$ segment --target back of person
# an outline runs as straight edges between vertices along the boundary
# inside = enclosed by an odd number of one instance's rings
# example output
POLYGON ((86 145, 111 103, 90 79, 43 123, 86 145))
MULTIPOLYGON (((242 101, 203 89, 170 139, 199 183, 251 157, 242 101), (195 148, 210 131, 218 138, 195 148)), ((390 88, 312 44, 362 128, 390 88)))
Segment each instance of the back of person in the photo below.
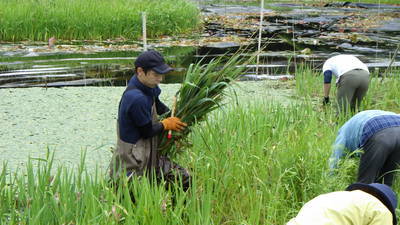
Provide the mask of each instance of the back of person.
POLYGON ((360 190, 353 191, 341 191, 328 193, 316 197, 304 205, 296 217, 289 221, 286 225, 388 225, 392 224, 392 215, 385 205, 372 195, 360 190))
MULTIPOLYGON (((346 73, 352 70, 357 69, 361 69, 366 71, 369 72, 368 67, 356 57, 352 55, 338 55, 328 59, 324 64, 323 67, 323 73, 327 70, 331 70, 332 72, 337 78, 346 73)), ((336 82, 337 83, 339 79, 337 79, 336 82)))
POLYGON ((356 57, 352 55, 338 55, 330 58, 323 64, 324 84, 324 94, 323 105, 329 104, 330 100, 330 94, 332 75, 336 76, 337 95, 336 93, 338 113, 346 113, 350 111, 355 112, 359 110, 362 100, 366 94, 369 86, 369 71, 367 66, 356 57))

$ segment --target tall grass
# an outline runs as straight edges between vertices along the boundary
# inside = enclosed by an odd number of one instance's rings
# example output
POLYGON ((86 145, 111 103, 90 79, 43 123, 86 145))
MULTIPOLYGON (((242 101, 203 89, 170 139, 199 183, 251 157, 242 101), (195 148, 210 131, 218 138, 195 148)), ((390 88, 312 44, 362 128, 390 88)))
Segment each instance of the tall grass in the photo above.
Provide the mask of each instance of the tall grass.
POLYGON ((400 88, 399 90, 400 84, 400 70, 396 70, 392 73, 394 76, 383 79, 380 77, 378 77, 376 73, 373 73, 371 79, 368 92, 364 102, 366 108, 382 109, 387 109, 395 112, 400 113, 400 88))
MULTIPOLYGON (((377 71, 371 71, 369 88, 365 98, 364 98, 361 110, 374 109, 384 109, 400 113, 400 103, 399 99, 400 93, 399 87, 400 83, 400 70, 394 69, 391 73, 392 75, 383 79, 379 75, 377 71)), ((323 76, 321 70, 312 69, 309 65, 301 65, 297 68, 296 79, 296 91, 299 98, 309 98, 309 100, 313 101, 317 104, 322 104, 323 90, 323 76)), ((332 79, 330 96, 333 103, 335 105, 336 97, 336 92, 335 79, 332 79)))
POLYGON ((175 116, 181 118, 188 126, 183 132, 175 133, 171 140, 167 138, 168 132, 163 132, 160 136, 160 141, 159 148, 162 153, 172 158, 180 151, 177 145, 187 145, 186 137, 190 131, 191 126, 204 119, 211 111, 220 108, 225 95, 225 89, 229 87, 236 80, 242 75, 245 70, 244 66, 239 67, 238 65, 246 65, 255 60, 255 54, 247 58, 242 57, 240 51, 231 56, 222 56, 212 60, 206 64, 201 61, 195 64, 190 65, 184 77, 181 87, 177 93, 176 112, 175 116))
POLYGON ((188 32, 196 29, 199 24, 199 12, 196 6, 193 2, 186 0, 164 0, 160 1, 148 0, 27 0, 25 1, 13 0, 7 1, 0 1, 0 40, 7 41, 34 40, 46 40, 50 37, 54 36, 58 39, 63 39, 68 40, 75 39, 84 40, 91 39, 102 40, 116 38, 136 39, 140 37, 142 28, 141 13, 146 11, 147 15, 147 31, 149 37, 156 37, 162 35, 175 35, 188 32))
MULTIPOLYGON (((178 161, 183 166, 190 169, 193 176, 192 188, 185 194, 177 184, 172 190, 165 190, 162 185, 154 185, 146 179, 136 179, 129 185, 126 180, 121 180, 118 191, 106 181, 105 171, 87 171, 83 165, 84 157, 81 166, 75 170, 53 165, 51 156, 38 161, 37 167, 32 162, 28 164, 26 171, 20 171, 14 174, 7 174, 5 168, 0 175, 0 224, 7 224, 236 224, 285 224, 305 202, 320 194, 332 191, 343 190, 349 183, 354 182, 358 162, 348 158, 335 176, 329 175, 327 161, 331 151, 331 145, 342 122, 335 123, 335 113, 331 111, 322 111, 315 101, 319 96, 307 95, 322 88, 322 76, 304 76, 302 82, 309 84, 301 93, 305 97, 301 103, 285 105, 274 102, 268 102, 256 96, 249 102, 232 101, 219 110, 215 110, 205 120, 194 127, 190 136, 193 146, 179 156, 178 161), (130 191, 133 193, 136 202, 132 203, 130 191)), ((392 110, 399 104, 393 103, 392 98, 398 96, 398 77, 388 77, 382 84, 372 81, 365 107, 392 110), (380 99, 372 102, 368 99, 380 99)), ((393 188, 399 192, 399 178, 393 188)), ((307 74, 307 69, 298 71, 307 74)))
POLYGON ((128 224, 283 224, 303 202, 322 192, 343 188, 344 182, 339 181, 328 185, 320 185, 321 182, 327 183, 325 173, 330 144, 336 129, 324 121, 325 115, 315 112, 311 104, 293 105, 287 108, 262 101, 228 106, 222 111, 217 111, 192 132, 193 148, 179 160, 191 169, 194 178, 193 187, 188 193, 184 193, 176 186, 176 199, 172 198, 172 193, 159 186, 153 186, 145 179, 133 181, 131 189, 135 195, 136 204, 132 203, 127 189, 121 188, 117 193, 106 182, 102 174, 97 172, 90 174, 82 167, 73 173, 65 168, 51 169, 51 158, 37 170, 29 163, 26 176, 18 175, 8 176, 3 173, 1 177, 0 198, 2 202, 0 208, 2 223, 17 223, 21 221, 36 224, 114 224, 121 222, 128 224))

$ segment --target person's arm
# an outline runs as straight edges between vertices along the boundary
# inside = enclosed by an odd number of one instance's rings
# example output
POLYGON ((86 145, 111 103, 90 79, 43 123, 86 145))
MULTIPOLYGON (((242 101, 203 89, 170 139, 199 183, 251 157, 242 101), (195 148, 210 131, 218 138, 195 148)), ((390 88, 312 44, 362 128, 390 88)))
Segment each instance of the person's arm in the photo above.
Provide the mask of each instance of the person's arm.
POLYGON ((164 127, 163 127, 162 123, 158 122, 160 123, 151 124, 153 123, 151 122, 144 125, 145 126, 138 127, 138 130, 140 134, 143 138, 149 138, 155 136, 159 134, 163 131, 164 127))
POLYGON ((329 159, 329 164, 330 172, 333 172, 333 170, 337 169, 337 164, 338 166, 339 161, 344 155, 344 151, 345 147, 340 145, 334 145, 332 153, 329 159))
POLYGON ((159 122, 153 124, 152 122, 151 122, 144 125, 145 126, 138 127, 139 132, 143 138, 149 138, 155 136, 159 134, 164 130, 168 130, 181 131, 187 126, 187 124, 182 122, 179 118, 175 117, 169 117, 159 122))
POLYGON ((159 115, 161 115, 165 113, 170 111, 170 110, 164 103, 159 100, 159 98, 156 98, 155 101, 156 108, 158 116, 159 115))
POLYGON ((336 169, 340 159, 345 156, 346 143, 345 134, 341 131, 339 131, 338 135, 332 147, 332 153, 329 159, 329 166, 331 174, 335 169, 336 169))
POLYGON ((329 103, 329 98, 331 86, 332 75, 332 71, 330 70, 326 70, 324 73, 324 98, 323 103, 324 105, 329 103))

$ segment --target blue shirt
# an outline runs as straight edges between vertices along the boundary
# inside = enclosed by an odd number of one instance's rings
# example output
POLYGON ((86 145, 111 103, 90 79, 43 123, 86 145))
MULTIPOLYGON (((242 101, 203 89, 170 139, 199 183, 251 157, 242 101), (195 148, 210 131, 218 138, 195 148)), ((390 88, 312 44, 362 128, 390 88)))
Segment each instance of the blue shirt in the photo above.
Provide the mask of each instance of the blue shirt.
POLYGON ((158 100, 161 90, 158 86, 154 88, 147 87, 138 80, 137 76, 133 76, 129 82, 128 87, 134 85, 136 89, 129 90, 124 93, 121 99, 118 114, 118 119, 120 139, 123 141, 134 144, 141 138, 138 128, 152 122, 152 115, 151 113, 153 104, 156 99, 158 100))
POLYGON ((342 157, 347 153, 350 153, 364 146, 368 139, 374 135, 374 134, 383 129, 398 126, 400 126, 400 115, 391 112, 379 110, 367 110, 356 114, 342 126, 339 130, 337 137, 333 146, 333 152, 329 160, 329 165, 331 169, 336 168, 339 160, 342 157))

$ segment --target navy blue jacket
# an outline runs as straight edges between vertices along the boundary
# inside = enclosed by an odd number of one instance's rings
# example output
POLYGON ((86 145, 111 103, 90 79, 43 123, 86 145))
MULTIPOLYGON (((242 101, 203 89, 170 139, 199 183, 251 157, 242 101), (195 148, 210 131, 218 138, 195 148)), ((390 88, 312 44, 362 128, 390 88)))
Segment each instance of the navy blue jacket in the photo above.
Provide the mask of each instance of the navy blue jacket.
MULTIPOLYGON (((124 92, 120 102, 118 114, 119 131, 121 140, 130 143, 135 144, 140 138, 148 138, 148 136, 144 135, 143 128, 149 126, 151 130, 152 121, 152 117, 151 113, 153 104, 155 101, 157 112, 160 115, 170 110, 159 100, 159 96, 162 90, 158 86, 154 88, 147 87, 138 80, 137 76, 133 76, 128 84, 128 88, 134 86, 135 88, 124 92)), ((158 128, 156 133, 152 133, 153 136, 161 132, 162 130, 162 126, 159 122, 157 125, 158 128)))

